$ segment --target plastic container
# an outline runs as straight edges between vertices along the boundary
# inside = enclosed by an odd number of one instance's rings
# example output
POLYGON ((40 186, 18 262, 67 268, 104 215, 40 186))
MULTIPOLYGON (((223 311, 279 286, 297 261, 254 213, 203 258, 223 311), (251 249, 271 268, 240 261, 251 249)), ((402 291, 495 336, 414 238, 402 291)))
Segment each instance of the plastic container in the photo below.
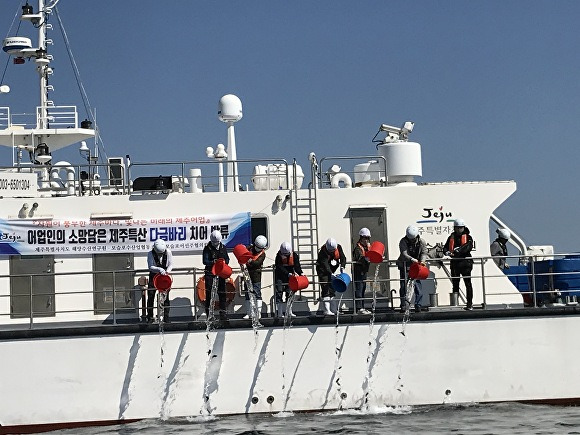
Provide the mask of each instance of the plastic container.
POLYGON ((212 274, 221 278, 222 278, 226 279, 230 277, 232 273, 232 268, 227 265, 223 259, 218 259, 214 264, 212 268, 212 274))
POLYGON ((553 260, 554 288, 563 291, 564 296, 580 296, 580 257, 576 256, 568 256, 565 258, 553 260))
POLYGON ((346 291, 351 281, 351 277, 347 274, 346 273, 342 273, 332 277, 332 279, 331 284, 334 290, 339 293, 342 293, 346 291))
POLYGON ((233 252, 233 253, 237 260, 240 265, 244 265, 253 257, 252 255, 248 250, 245 245, 241 244, 239 244, 234 247, 233 252))
POLYGON ((308 277, 304 276, 293 275, 291 276, 290 276, 288 284, 291 291, 295 292, 299 290, 302 290, 308 287, 309 283, 308 277))
POLYGON ((372 242, 368 250, 365 255, 372 263, 382 263, 385 249, 384 244, 378 241, 374 241, 376 242, 372 242))
POLYGON ((413 263, 410 267, 409 272, 409 276, 411 279, 422 280, 426 279, 429 275, 429 271, 428 267, 424 266, 419 263, 413 263))
POLYGON ((172 279, 170 275, 163 275, 159 273, 155 275, 154 274, 153 283, 154 286, 158 291, 163 292, 170 290, 172 283, 172 279))

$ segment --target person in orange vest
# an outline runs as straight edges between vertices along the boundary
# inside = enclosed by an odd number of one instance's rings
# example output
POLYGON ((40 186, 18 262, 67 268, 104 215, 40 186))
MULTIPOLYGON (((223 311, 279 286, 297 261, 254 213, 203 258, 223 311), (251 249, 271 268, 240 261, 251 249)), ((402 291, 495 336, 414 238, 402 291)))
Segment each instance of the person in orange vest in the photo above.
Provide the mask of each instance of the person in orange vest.
POLYGON ((248 246, 247 249, 252 254, 252 258, 245 264, 252 283, 252 289, 246 289, 245 296, 247 313, 244 317, 244 319, 248 319, 253 316, 252 309, 252 305, 250 299, 250 291, 255 295, 256 309, 258 320, 261 316, 262 302, 261 285, 262 267, 266 257, 265 250, 267 246, 267 238, 262 235, 258 235, 255 239, 254 244, 248 246))
MULTIPOLYGON (((286 241, 281 244, 281 245, 275 259, 275 291, 276 313, 276 317, 284 317, 286 304, 283 300, 284 293, 287 301, 290 293, 290 290, 288 286, 289 279, 291 275, 302 275, 303 273, 300 263, 299 255, 295 252, 292 251, 292 247, 290 243, 286 241)), ((296 316, 291 310, 288 314, 292 317, 296 316)))
MULTIPOLYGON (((407 299, 407 285, 406 280, 409 274, 410 265, 417 262, 424 266, 427 258, 426 241, 420 237, 419 229, 415 225, 411 225, 406 228, 406 235, 400 240, 399 245, 400 256, 397 260, 397 266, 399 270, 401 283, 400 290, 400 307, 402 312, 406 311, 408 305, 411 301, 407 299)), ((421 292, 422 286, 420 280, 415 280, 414 285, 414 293, 415 299, 414 301, 415 311, 419 312, 421 308, 421 302, 422 296, 421 292)))
POLYGON ((465 284, 467 301, 466 310, 473 310, 473 290, 471 280, 471 273, 473 266, 473 261, 471 258, 471 253, 474 243, 469 230, 466 226, 463 219, 456 219, 454 223, 454 231, 448 238, 444 246, 444 251, 447 256, 451 257, 450 267, 451 271, 452 288, 454 293, 459 293, 459 288, 460 278, 462 275, 465 284))
POLYGON ((335 292, 331 284, 332 275, 340 266, 340 272, 342 273, 346 264, 346 258, 341 245, 333 238, 329 238, 319 251, 316 263, 316 269, 321 287, 321 295, 324 306, 324 315, 332 315, 337 314, 331 310, 331 301, 335 294, 335 292))
POLYGON ((370 264, 370 260, 365 256, 370 246, 371 234, 369 229, 365 227, 359 230, 359 239, 354 248, 352 257, 353 265, 353 277, 355 292, 355 312, 361 314, 370 314, 370 312, 364 308, 364 295, 366 288, 366 280, 370 264))

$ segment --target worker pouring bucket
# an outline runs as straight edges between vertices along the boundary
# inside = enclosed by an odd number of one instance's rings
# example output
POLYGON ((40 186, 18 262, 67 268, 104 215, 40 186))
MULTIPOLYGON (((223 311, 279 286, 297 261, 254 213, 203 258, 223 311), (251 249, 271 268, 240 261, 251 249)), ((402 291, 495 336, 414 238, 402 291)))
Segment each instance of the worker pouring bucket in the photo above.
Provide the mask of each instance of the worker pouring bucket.
POLYGON ((233 253, 237 260, 240 265, 244 265, 253 257, 252 255, 248 250, 245 245, 241 244, 239 244, 234 247, 233 252, 233 253))
POLYGON ((345 273, 341 273, 339 274, 334 276, 333 275, 331 284, 334 290, 339 293, 342 293, 346 291, 351 281, 351 279, 349 275, 345 273))
POLYGON ((212 268, 212 274, 221 278, 226 279, 230 277, 232 273, 232 269, 226 264, 224 259, 218 259, 214 264, 212 268))
POLYGON ((309 280, 306 276, 290 275, 288 284, 291 291, 294 292, 307 288, 309 284, 309 280))
POLYGON ((384 244, 378 241, 376 241, 370 244, 369 250, 366 252, 365 256, 369 259, 371 263, 382 263, 385 249, 384 244))
POLYGON ((153 283, 154 287, 160 292, 165 292, 169 290, 170 290, 172 284, 172 280, 171 276, 167 274, 163 275, 159 273, 155 275, 154 274, 153 283))
POLYGON ((409 273, 409 277, 412 279, 419 280, 423 280, 427 278, 429 274, 429 268, 417 262, 415 262, 410 266, 409 273))

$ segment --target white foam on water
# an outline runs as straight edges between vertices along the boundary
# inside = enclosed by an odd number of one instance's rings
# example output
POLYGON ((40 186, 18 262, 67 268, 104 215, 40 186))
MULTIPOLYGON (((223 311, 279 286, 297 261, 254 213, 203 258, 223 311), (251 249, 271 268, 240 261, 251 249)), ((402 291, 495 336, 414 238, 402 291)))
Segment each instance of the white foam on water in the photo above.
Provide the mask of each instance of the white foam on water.
POLYGON ((186 417, 185 416, 186 421, 193 423, 203 423, 216 420, 219 418, 214 415, 209 414, 209 415, 190 416, 186 417))
POLYGON ((330 414, 335 416, 346 415, 355 415, 359 416, 364 415, 387 414, 405 415, 412 413, 412 406, 376 406, 373 405, 369 406, 364 409, 344 409, 335 411, 330 414))
POLYGON ((273 417, 280 418, 284 418, 293 417, 295 414, 293 412, 287 411, 283 411, 273 414, 273 417))

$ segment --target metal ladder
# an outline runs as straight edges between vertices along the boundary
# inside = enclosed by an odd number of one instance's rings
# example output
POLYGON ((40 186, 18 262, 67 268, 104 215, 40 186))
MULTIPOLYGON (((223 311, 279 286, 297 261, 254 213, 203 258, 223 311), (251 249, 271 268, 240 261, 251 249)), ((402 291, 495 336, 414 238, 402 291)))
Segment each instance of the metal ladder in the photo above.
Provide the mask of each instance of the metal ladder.
MULTIPOLYGON (((307 293, 314 299, 318 298, 317 281, 317 277, 315 266, 318 250, 318 229, 317 206, 317 187, 314 175, 312 179, 313 181, 307 189, 298 190, 296 182, 296 176, 294 175, 293 179, 293 187, 291 190, 291 214, 292 236, 292 245, 295 251, 298 253, 303 271, 310 281, 311 285, 308 289, 301 291, 301 294, 307 293)), ((296 161, 294 161, 294 173, 296 175, 296 161)))

